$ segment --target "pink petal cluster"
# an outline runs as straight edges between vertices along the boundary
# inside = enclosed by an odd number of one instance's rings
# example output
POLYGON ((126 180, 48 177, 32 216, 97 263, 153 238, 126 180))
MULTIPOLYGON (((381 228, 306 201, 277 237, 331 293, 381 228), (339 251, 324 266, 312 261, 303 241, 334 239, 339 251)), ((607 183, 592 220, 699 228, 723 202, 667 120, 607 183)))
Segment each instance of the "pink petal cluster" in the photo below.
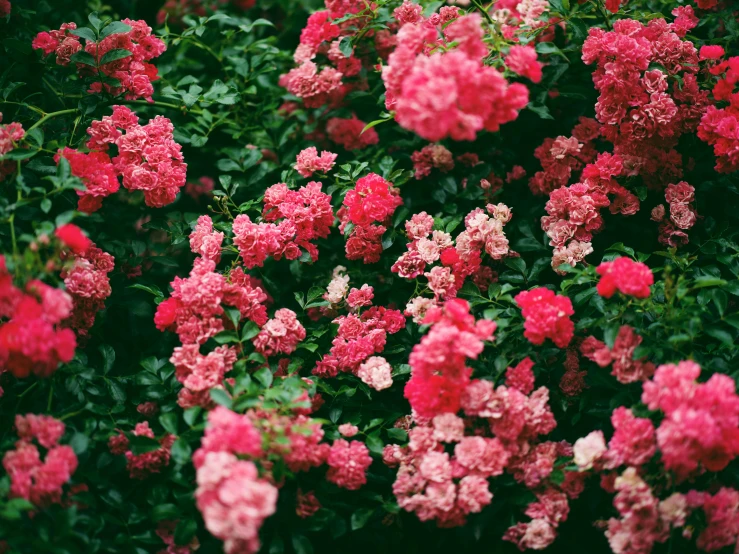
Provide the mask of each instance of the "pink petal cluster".
POLYGON ((366 124, 354 115, 350 118, 342 118, 334 117, 329 119, 326 124, 326 131, 330 140, 349 151, 360 150, 379 143, 379 136, 374 128, 365 129, 366 124))
MULTIPOLYGON (((552 431, 556 424, 548 405, 548 391, 544 386, 529 396, 516 389, 501 386, 496 390, 491 381, 471 380, 463 391, 459 406, 464 410, 465 419, 448 410, 430 419, 414 408, 414 425, 409 431, 408 446, 386 445, 383 454, 383 462, 391 467, 400 466, 392 489, 401 507, 416 514, 422 521, 433 520, 442 528, 463 525, 468 514, 479 512, 493 500, 489 488, 489 478, 501 475, 506 469, 517 481, 537 490, 538 502, 530 505, 526 513, 531 517, 545 519, 553 529, 567 517, 568 508, 566 496, 560 492, 542 487, 553 471, 558 456, 571 455, 571 449, 564 443, 538 442, 538 437, 552 431), (445 448, 443 443, 451 443, 453 449, 445 448)), ((522 527, 510 531, 508 540, 520 541, 515 536, 522 527)), ((572 479, 566 479, 573 493, 579 489, 572 479)))
POLYGON ((571 177, 577 177, 584 166, 595 161, 597 154, 594 141, 600 137, 600 125, 595 119, 580 117, 579 122, 573 129, 571 137, 558 136, 554 139, 548 137, 534 152, 535 157, 541 162, 542 170, 535 173, 529 180, 529 187, 534 194, 548 195, 554 190, 568 185, 571 177))
POLYGON ((505 57, 505 61, 507 68, 519 75, 527 78, 534 83, 541 83, 542 75, 542 65, 537 59, 537 54, 535 48, 531 46, 514 45, 510 48, 509 52, 505 57))
POLYGON ((665 191, 665 196, 668 206, 669 213, 666 213, 664 205, 658 205, 652 210, 651 219, 660 222, 659 230, 660 234, 658 241, 671 247, 675 247, 687 244, 689 239, 686 231, 694 225, 699 217, 694 206, 695 198, 695 188, 684 181, 676 184, 669 184, 665 191))
POLYGON ((528 102, 528 92, 525 86, 518 84, 509 85, 498 71, 482 64, 482 58, 489 52, 482 40, 483 32, 481 15, 474 13, 458 18, 443 29, 447 41, 457 43, 457 47, 444 53, 438 52, 428 55, 425 51, 436 39, 436 29, 423 23, 406 23, 398 33, 398 46, 390 56, 382 74, 386 89, 386 105, 389 110, 394 110, 396 121, 403 127, 415 132, 427 140, 436 141, 449 137, 455 140, 474 140, 480 130, 497 131, 501 124, 515 119, 519 112, 528 102))
POLYGON ((316 147, 310 147, 301 151, 297 156, 295 168, 301 176, 307 178, 311 177, 314 172, 328 173, 335 164, 337 155, 325 150, 319 156, 316 147))
MULTIPOLYGON (((429 287, 434 294, 434 302, 455 297, 469 276, 481 290, 486 290, 490 283, 495 280, 495 275, 490 267, 482 265, 482 257, 486 254, 495 260, 516 255, 509 248, 509 244, 503 228, 512 216, 510 209, 503 204, 489 204, 486 209, 490 215, 478 207, 465 217, 465 230, 460 233, 454 241, 448 233, 441 231, 433 231, 433 218, 424 212, 414 215, 406 224, 406 230, 411 241, 407 245, 408 251, 399 257, 391 269, 402 278, 414 279, 422 274, 427 278, 429 287), (438 261, 442 266, 435 266, 424 273, 428 265, 433 264, 438 261)), ((408 314, 416 318, 427 309, 427 303, 422 299, 409 304, 408 314)))
POLYGON ((357 372, 357 376, 366 384, 375 390, 379 391, 389 388, 393 384, 392 375, 392 368, 388 362, 382 356, 371 356, 364 362, 360 366, 357 372))
POLYGON ((412 369, 411 378, 405 386, 405 395, 415 412, 424 417, 431 417, 444 413, 456 413, 460 408, 463 394, 470 381, 472 369, 466 366, 466 358, 476 359, 484 347, 483 341, 492 340, 496 325, 493 321, 477 320, 470 313, 469 303, 460 299, 453 299, 445 302, 443 307, 434 307, 427 312, 424 324, 432 324, 429 333, 413 348, 409 360, 412 369))
POLYGON ((405 328, 406 320, 399 310, 388 309, 382 306, 372 306, 359 315, 353 314, 336 317, 332 322, 338 324, 337 334, 332 341, 331 351, 313 368, 313 374, 322 377, 335 377, 339 371, 355 374, 367 384, 379 391, 392 385, 391 368, 383 358, 375 355, 383 352, 389 334, 394 334, 405 328))
POLYGON ((245 266, 250 269, 256 266, 261 267, 269 256, 277 260, 283 257, 292 260, 301 256, 302 249, 308 252, 314 262, 318 259, 318 249, 312 241, 328 236, 334 220, 333 210, 330 202, 331 197, 321 191, 322 185, 318 182, 310 182, 296 191, 288 189, 286 184, 280 183, 273 185, 265 191, 262 217, 265 222, 253 223, 248 215, 242 214, 236 217, 233 224, 234 244, 238 247, 245 266))
POLYGON ((565 348, 573 338, 574 332, 574 324, 570 318, 574 313, 570 299, 564 296, 557 295, 551 290, 541 287, 519 293, 515 298, 516 303, 521 307, 524 320, 524 335, 532 344, 541 345, 548 337, 558 348, 565 348))
POLYGON ((445 174, 454 168, 454 160, 452 154, 446 147, 436 144, 429 144, 420 150, 412 153, 411 158, 414 168, 414 177, 419 180, 430 175, 432 169, 436 168, 445 174))
POLYGON ((613 363, 612 374, 619 382, 626 384, 648 380, 654 373, 655 367, 653 363, 643 358, 637 360, 633 359, 634 350, 642 343, 642 337, 637 334, 631 326, 623 325, 619 329, 612 348, 608 348, 606 344, 591 336, 587 337, 580 345, 580 351, 584 356, 602 367, 606 367, 613 363))
MULTIPOLYGON (((93 57, 98 65, 97 70, 93 66, 77 63, 77 69, 81 76, 99 76, 91 86, 90 92, 97 93, 104 91, 113 96, 124 94, 127 100, 134 100, 142 98, 152 101, 153 89, 152 82, 158 80, 157 68, 148 62, 162 54, 166 49, 165 43, 160 39, 152 35, 152 30, 144 20, 135 20, 125 19, 121 22, 131 27, 129 31, 122 33, 114 33, 97 42, 86 40, 84 50, 93 57), (121 49, 130 52, 128 56, 104 63, 105 55, 112 51, 121 49)), ((67 66, 72 55, 82 50, 80 38, 67 32, 76 29, 74 22, 61 25, 61 30, 38 33, 32 44, 33 48, 43 50, 45 56, 55 52, 57 64, 67 66)))
MULTIPOLYGON (((16 143, 22 140, 25 135, 25 131, 20 123, 12 122, 11 123, 0 125, 0 158, 1 158, 17 147, 16 143)), ((0 112, 0 121, 2 121, 2 115, 0 112)))
POLYGON ((624 163, 620 155, 600 154, 595 162, 586 166, 581 175, 582 182, 552 191, 545 207, 548 215, 541 218, 541 226, 550 239, 550 245, 555 247, 552 260, 552 266, 556 271, 559 266, 565 264, 573 266, 582 261, 586 255, 592 252, 591 242, 593 234, 602 231, 604 224, 600 209, 608 207, 612 214, 620 213, 626 216, 634 215, 640 208, 639 198, 617 182, 614 177, 622 175, 624 171, 624 163), (613 199, 608 197, 613 194, 613 199))
POLYGON ((14 419, 19 438, 13 450, 8 450, 3 457, 2 464, 10 479, 10 489, 9 494, 11 498, 24 498, 40 508, 45 508, 53 504, 61 504, 63 497, 63 486, 69 482, 78 465, 77 457, 71 447, 58 444, 66 428, 62 422, 49 416, 28 414, 24 416, 17 414, 14 419), (34 438, 46 451, 43 461, 38 447, 33 443, 34 438))
MULTIPOLYGON (((118 435, 111 436, 109 440, 109 450, 116 455, 125 454, 130 479, 143 480, 154 474, 158 474, 169 465, 171 454, 171 448, 177 437, 171 434, 166 434, 158 441, 161 447, 136 455, 130 448, 130 441, 120 430, 118 435)), ((155 439, 155 435, 148 422, 137 423, 133 432, 134 436, 155 439)))
POLYGON ((342 208, 336 213, 341 221, 339 229, 344 234, 348 224, 352 223, 345 249, 348 260, 362 259, 365 264, 378 262, 383 248, 381 238, 387 227, 394 212, 403 202, 398 192, 389 181, 374 173, 370 173, 364 177, 358 179, 354 189, 350 190, 345 196, 342 208))
POLYGON ((18 378, 26 378, 32 373, 40 377, 49 377, 61 363, 72 361, 77 345, 77 339, 73 330, 62 327, 63 322, 68 319, 73 309, 73 301, 69 294, 36 280, 28 281, 25 291, 14 286, 12 275, 8 272, 4 257, 0 255, 0 318, 6 321, 0 324, 0 366, 3 371, 8 371, 18 378))
POLYGON ((222 244, 224 237, 224 233, 214 231, 212 218, 206 215, 200 215, 193 230, 189 237, 191 251, 207 259, 213 260, 216 264, 220 261, 222 244))
POLYGON ((258 468, 253 462, 242 460, 227 452, 207 452, 197 468, 197 479, 196 502, 209 532, 224 541, 224 551, 228 554, 244 553, 248 554, 255 553, 260 549, 259 530, 265 520, 275 512, 278 493, 277 488, 266 480, 260 478, 258 468))
POLYGON ((78 210, 91 213, 101 208, 103 199, 119 190, 118 176, 122 177, 123 186, 130 191, 141 190, 147 205, 151 207, 162 207, 174 202, 180 188, 185 184, 187 166, 182 155, 180 145, 175 142, 173 136, 174 127, 168 118, 157 116, 146 125, 140 125, 138 117, 126 106, 113 106, 113 116, 105 116, 99 121, 94 121, 87 132, 90 137, 86 145, 90 152, 85 154, 69 148, 61 149, 55 159, 58 163, 62 156, 70 163, 72 174, 81 179, 86 188, 77 192, 80 196, 78 210), (108 153, 111 145, 117 146, 118 155, 111 159, 108 153))
POLYGON ((266 322, 259 333, 253 340, 255 350, 266 357, 278 354, 290 354, 295 351, 299 342, 306 338, 306 330, 297 319, 295 312, 287 308, 283 308, 276 311, 273 318, 266 322))
POLYGON ((664 467, 675 475, 679 481, 706 471, 719 472, 739 455, 739 397, 736 393, 736 383, 730 376, 715 373, 704 383, 696 383, 702 369, 695 362, 683 361, 676 365, 670 364, 659 366, 652 380, 644 383, 642 401, 652 410, 660 410, 665 415, 657 430, 657 442, 664 467))
POLYGON ((650 286, 654 283, 653 274, 646 264, 634 261, 626 257, 620 257, 612 261, 601 263, 596 270, 601 277, 597 286, 598 294, 606 298, 610 298, 618 291, 625 295, 641 299, 650 297, 650 286))
POLYGON ((168 329, 177 333, 182 344, 203 344, 208 339, 224 329, 224 304, 238 308, 243 318, 249 319, 261 326, 267 322, 267 311, 264 303, 268 300, 260 281, 249 276, 239 266, 232 269, 227 277, 215 272, 215 262, 209 258, 200 257, 195 260, 193 269, 187 278, 176 277, 172 284, 173 291, 170 298, 159 304, 154 320, 159 330, 163 331, 168 329))
POLYGON ((366 472, 372 461, 369 451, 363 442, 355 441, 348 442, 342 439, 336 439, 331 447, 326 462, 329 467, 326 476, 326 480, 348 490, 356 490, 362 487, 367 481, 366 472))
POLYGON ((698 53, 692 42, 681 38, 699 21, 684 17, 670 25, 663 19, 652 19, 646 26, 632 19, 621 19, 614 22, 612 32, 592 27, 583 47, 582 59, 587 64, 596 64, 593 80, 600 95, 596 107, 596 117, 603 126, 603 136, 614 145, 613 153, 622 157, 629 176, 641 175, 648 184, 659 186, 682 176, 682 160, 674 148, 683 134, 695 132, 709 104, 707 92, 700 90, 696 76, 698 69, 698 53), (667 76, 680 76, 680 85, 675 81, 667 76))
POLYGON ((67 291, 73 299, 73 310, 65 324, 70 327, 81 337, 86 337, 95 320, 97 313, 105 308, 105 301, 112 293, 109 274, 114 268, 115 258, 91 243, 87 249, 72 258, 70 265, 63 270, 61 274, 67 291))
POLYGON ((709 68, 709 73, 720 78, 713 88, 713 96, 716 101, 728 101, 728 106, 719 109, 714 105, 709 106, 702 118, 698 130, 698 137, 713 147, 715 155, 717 159, 715 169, 721 173, 730 173, 739 170, 739 137, 736 130, 739 119, 739 100, 734 92, 739 76, 739 57, 732 57, 727 60, 723 60, 724 52, 720 46, 706 46, 701 49, 701 59, 721 59, 721 61, 709 68))

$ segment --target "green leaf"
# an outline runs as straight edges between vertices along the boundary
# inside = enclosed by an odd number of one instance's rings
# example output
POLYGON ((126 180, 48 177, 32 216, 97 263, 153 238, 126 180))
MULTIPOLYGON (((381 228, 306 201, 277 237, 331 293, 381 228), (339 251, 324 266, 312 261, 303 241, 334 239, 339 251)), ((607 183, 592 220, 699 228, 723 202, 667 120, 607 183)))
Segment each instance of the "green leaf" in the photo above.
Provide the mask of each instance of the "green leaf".
POLYGON ((706 329, 705 333, 714 338, 727 345, 732 346, 734 343, 734 339, 730 333, 722 329, 715 327, 706 329))
POLYGON ((70 57, 70 61, 81 64, 96 67, 97 63, 94 57, 90 54, 84 50, 80 50, 74 54, 70 57))
POLYGON ((193 538, 197 530, 197 523, 191 519, 181 519, 178 523, 175 529, 174 536, 174 540, 177 545, 187 545, 193 538))
POLYGON ((339 49, 342 54, 347 58, 351 56, 353 52, 353 48, 351 42, 351 38, 347 36, 342 38, 339 45, 339 49))
POLYGON ((367 437, 366 445, 370 451, 377 454, 381 454, 384 448, 384 444, 379 435, 379 431, 375 431, 367 437))
POLYGON ((115 362, 116 356, 114 349, 109 345, 102 345, 98 348, 103 358, 103 369, 104 373, 108 373, 112 368, 115 362))
POLYGON ((94 31, 87 27, 83 27, 72 30, 69 30, 70 34, 83 38, 90 42, 94 43, 97 42, 97 37, 94 31))
POLYGON ((249 320, 243 326, 241 334, 241 340, 243 341, 250 340, 259 334, 260 330, 259 326, 253 321, 249 320))
POLYGON ((556 45, 550 42, 543 42, 537 44, 535 49, 537 53, 542 54, 549 54, 556 55, 561 57, 569 63, 569 61, 565 53, 560 50, 556 45))
POLYGON ((132 27, 120 21, 115 21, 104 27, 100 34, 100 38, 102 39, 114 34, 126 33, 130 31, 132 27))
POLYGON ((724 284, 722 288, 726 291, 733 295, 739 296, 739 280, 734 280, 728 282, 724 284))
POLYGON ((44 198, 41 202, 40 206, 41 210, 45 213, 49 213, 50 209, 51 211, 52 204, 51 200, 47 198, 44 198))
POLYGON ((153 285, 149 286, 140 284, 136 284, 128 287, 129 288, 142 290, 148 292, 157 297, 163 297, 163 294, 159 288, 153 285))
POLYGON ((175 462, 181 465, 191 463, 191 458, 192 450, 189 444, 182 438, 179 438, 173 443, 171 451, 171 455, 175 462))
POLYGON ((180 512, 179 508, 174 504, 163 504, 152 507, 152 519, 155 521, 168 520, 175 520, 179 518, 180 512))
POLYGON ((542 104, 536 104, 530 103, 525 107, 530 111, 536 114, 542 119, 554 120, 554 118, 549 111, 548 107, 542 104))
POLYGON ((374 510, 370 508, 359 508, 352 514, 350 524, 352 530, 356 530, 360 529, 365 526, 374 513, 374 510))
POLYGON ((100 61, 100 65, 104 65, 121 59, 126 58, 132 55, 132 52, 126 49, 114 49, 109 51, 104 54, 100 61))
POLYGON ((177 420, 178 420, 177 414, 174 412, 163 413, 159 418, 159 421, 163 428, 168 432, 176 436, 178 432, 177 420))
POLYGON ((262 384, 265 388, 269 388, 273 381, 273 375, 269 367, 264 367, 259 370, 253 374, 253 377, 262 384))
POLYGON ((391 428, 387 429, 387 433, 390 438, 403 442, 408 441, 408 435, 406 431, 402 429, 398 428, 391 428))
POLYGON ((99 18, 97 12, 93 12, 88 15, 88 20, 92 25, 94 29, 98 30, 102 27, 103 23, 99 18))
POLYGON ((232 405, 232 399, 224 389, 215 388, 210 390, 210 395, 214 402, 218 404, 226 407, 231 409, 232 405))
POLYGON ((716 286, 723 286, 727 284, 725 280, 709 276, 700 276, 695 279, 694 283, 693 288, 700 288, 716 286))
POLYGON ((303 535, 293 535, 291 541, 296 554, 313 554, 314 550, 312 545, 309 539, 303 535))

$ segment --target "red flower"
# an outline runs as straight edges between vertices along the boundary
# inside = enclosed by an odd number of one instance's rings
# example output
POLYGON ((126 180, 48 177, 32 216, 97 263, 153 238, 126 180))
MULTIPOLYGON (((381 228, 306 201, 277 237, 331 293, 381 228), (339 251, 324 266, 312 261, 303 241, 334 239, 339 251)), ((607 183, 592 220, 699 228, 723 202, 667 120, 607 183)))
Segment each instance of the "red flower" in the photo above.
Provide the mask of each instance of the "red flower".
POLYGON ((92 244, 91 240, 85 236, 80 228, 73 224, 68 223, 57 228, 55 232, 56 237, 60 240, 76 254, 80 255, 86 251, 92 244))

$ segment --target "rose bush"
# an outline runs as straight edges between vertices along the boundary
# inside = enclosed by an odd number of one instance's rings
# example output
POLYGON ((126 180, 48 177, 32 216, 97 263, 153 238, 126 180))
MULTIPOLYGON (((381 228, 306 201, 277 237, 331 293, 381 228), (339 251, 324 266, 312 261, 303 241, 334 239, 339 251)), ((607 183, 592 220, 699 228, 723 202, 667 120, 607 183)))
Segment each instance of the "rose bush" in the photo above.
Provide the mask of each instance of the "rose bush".
POLYGON ((0 0, 0 553, 244 553, 518 551, 621 553, 739 552, 739 218, 739 10, 730 0, 459 0, 455 3, 402 0, 168 0, 163 3, 0 0))

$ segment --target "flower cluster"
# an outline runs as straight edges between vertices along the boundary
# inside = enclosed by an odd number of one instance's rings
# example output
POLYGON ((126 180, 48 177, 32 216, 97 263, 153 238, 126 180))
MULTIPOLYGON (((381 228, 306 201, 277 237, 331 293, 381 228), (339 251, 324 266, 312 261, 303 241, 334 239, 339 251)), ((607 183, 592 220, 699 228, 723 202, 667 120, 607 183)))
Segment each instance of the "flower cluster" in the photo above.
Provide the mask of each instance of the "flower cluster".
MULTIPOLYGON (((136 455, 130 448, 130 441, 122 431, 116 435, 111 436, 108 443, 111 453, 115 455, 125 455, 130 478, 140 480, 145 479, 153 474, 158 474, 169 464, 172 446, 177 438, 171 434, 165 434, 159 441, 159 447, 136 455)), ((136 437, 144 437, 155 441, 155 435, 148 422, 143 422, 136 425, 132 435, 136 437)))
POLYGON ((739 79, 739 57, 732 57, 727 60, 723 60, 724 50, 720 47, 702 47, 701 52, 701 59, 721 59, 720 63, 713 64, 709 70, 712 75, 721 76, 713 89, 713 95, 716 101, 729 101, 728 107, 719 108, 714 105, 709 106, 702 118, 698 130, 699 138, 713 147, 717 159, 715 170, 721 173, 729 173, 739 170, 739 139, 735 130, 739 121, 739 98, 733 93, 736 83, 739 79), (707 48, 720 49, 712 53, 706 52, 707 48))
POLYGON ((345 234, 348 225, 352 224, 345 247, 347 259, 352 260, 361 259, 365 264, 378 262, 383 249, 381 239, 396 208, 402 204, 402 199, 391 183, 374 173, 370 173, 364 177, 358 179, 355 187, 346 194, 343 202, 343 206, 336 214, 341 219, 340 231, 345 234))
MULTIPOLYGON (((498 71, 482 64, 482 58, 488 54, 488 49, 482 40, 484 33, 481 15, 474 13, 457 18, 454 12, 455 21, 444 27, 443 34, 446 41, 457 44, 456 48, 441 52, 430 53, 439 33, 431 20, 408 23, 402 26, 397 36, 397 47, 389 57, 387 65, 383 66, 382 75, 386 90, 386 108, 395 111, 395 118, 399 125, 416 133, 427 140, 436 141, 449 137, 455 140, 474 140, 481 130, 497 131, 501 124, 514 120, 519 112, 528 102, 528 91, 524 85, 518 83, 510 85, 498 71)), ((446 23, 437 17, 436 26, 446 23)))
POLYGON ((652 363, 644 359, 634 360, 633 355, 635 350, 642 342, 642 338, 634 332, 633 328, 627 325, 622 325, 614 341, 613 348, 608 348, 606 344, 591 336, 587 337, 580 345, 580 352, 587 358, 602 367, 606 367, 613 362, 612 375, 620 382, 626 384, 646 380, 653 375, 655 367, 652 363))
POLYGON ((485 346, 483 341, 492 340, 496 325, 493 321, 484 320, 476 321, 469 311, 469 303, 460 299, 452 299, 445 302, 443 307, 434 307, 428 310, 424 320, 424 324, 431 324, 431 330, 412 351, 409 360, 412 371, 411 378, 405 386, 405 395, 414 411, 424 418, 446 413, 456 413, 460 408, 463 394, 470 382, 472 370, 466 364, 466 358, 476 359, 485 346))
POLYGON ((263 223, 254 223, 248 215, 242 214, 236 217, 233 224, 234 242, 239 251, 247 269, 262 266, 268 257, 278 260, 284 257, 291 260, 301 257, 302 249, 308 252, 312 260, 318 260, 318 248, 310 241, 329 236, 334 217, 329 196, 321 191, 322 185, 318 182, 311 182, 296 191, 288 189, 287 185, 279 183, 267 189, 264 196, 263 223))
POLYGON ((521 307, 524 320, 524 335, 532 344, 541 345, 549 337, 559 349, 568 346, 574 335, 574 324, 569 316, 575 315, 570 299, 556 294, 548 288, 536 288, 531 290, 520 292, 515 298, 516 303, 521 307))
POLYGON ((452 154, 447 148, 442 145, 436 144, 429 144, 420 150, 414 152, 411 156, 411 161, 413 162, 415 178, 419 180, 430 175, 432 169, 437 169, 444 173, 451 171, 454 167, 454 160, 452 154))
POLYGON ((651 286, 654 282, 653 274, 646 264, 639 262, 635 262, 629 258, 620 257, 612 261, 601 263, 596 270, 601 277, 597 286, 598 294, 606 298, 611 298, 617 291, 625 295, 641 299, 649 297, 651 286))
POLYGON ((483 256, 487 254, 493 260, 500 260, 506 257, 518 255, 509 249, 509 243, 503 229, 512 217, 510 209, 504 204, 488 204, 485 211, 477 207, 464 218, 465 229, 453 240, 449 233, 442 231, 433 231, 433 218, 425 212, 414 215, 405 225, 408 238, 407 250, 390 269, 405 279, 414 279, 421 275, 427 278, 429 287, 434 294, 434 300, 417 297, 407 304, 406 312, 420 323, 427 308, 443 299, 454 298, 469 276, 479 288, 484 291, 495 278, 491 268, 483 264, 483 256), (428 266, 437 262, 441 264, 427 270, 428 266))
POLYGON ((78 462, 76 455, 70 446, 58 444, 65 431, 64 423, 49 416, 29 414, 25 416, 17 414, 15 418, 15 425, 19 439, 15 445, 15 449, 7 451, 3 457, 2 464, 10 479, 10 496, 16 498, 24 498, 41 509, 63 501, 63 486, 68 483, 77 468, 78 462), (47 451, 42 461, 38 446, 34 444, 34 440, 47 451))
POLYGON ((622 19, 614 22, 612 32, 593 27, 583 46, 582 60, 587 64, 596 64, 593 80, 600 95, 595 107, 596 117, 601 124, 604 138, 614 144, 614 152, 623 158, 626 176, 641 175, 647 183, 656 186, 664 185, 672 177, 682 177, 682 159, 674 149, 681 135, 695 131, 708 105, 708 94, 699 89, 696 74, 698 70, 698 52, 692 42, 682 39, 688 31, 698 24, 698 19, 692 15, 692 7, 675 9, 676 21, 670 25, 663 19, 652 19, 646 26, 636 20, 622 19))
POLYGON ((534 151, 534 155, 540 162, 542 170, 535 173, 528 181, 529 187, 534 194, 548 195, 554 190, 568 185, 571 178, 578 175, 585 165, 593 163, 596 159, 597 153, 595 142, 600 135, 600 126, 596 120, 580 116, 579 123, 573 128, 571 137, 559 136, 554 139, 548 138, 534 151))
POLYGON ((88 332, 95 322, 96 314, 104 308, 105 301, 111 294, 109 274, 114 268, 114 257, 91 243, 73 253, 70 265, 63 270, 61 275, 64 280, 65 286, 73 301, 73 311, 64 324, 74 329, 79 337, 87 337, 88 332))
POLYGON ((57 64, 67 66, 71 61, 76 61, 80 75, 94 77, 89 92, 98 93, 104 91, 113 96, 124 95, 128 101, 142 98, 152 101, 153 89, 152 81, 158 80, 157 68, 148 62, 162 54, 166 49, 164 42, 151 34, 152 30, 144 20, 136 20, 125 19, 121 22, 130 29, 124 32, 110 34, 98 42, 85 39, 84 53, 95 63, 91 64, 79 56, 72 60, 72 56, 83 50, 79 36, 69 32, 77 28, 75 23, 64 23, 59 30, 39 33, 32 42, 33 49, 42 50, 45 56, 55 53, 57 64))
MULTIPOLYGON (((263 326, 268 323, 267 309, 265 304, 268 298, 260 281, 245 274, 240 267, 235 267, 226 275, 215 272, 216 260, 201 256, 196 259, 189 278, 176 278, 172 283, 173 292, 170 298, 159 304, 154 320, 159 331, 171 330, 177 333, 183 346, 175 350, 172 359, 178 379, 186 386, 180 393, 179 403, 184 406, 210 405, 209 389, 220 385, 224 376, 232 367, 236 360, 236 353, 227 347, 221 347, 203 356, 200 351, 200 346, 231 324, 225 313, 224 306, 230 306, 238 309, 240 316, 263 326)), ((207 242, 204 235, 196 228, 193 239, 194 248, 207 254, 208 249, 198 248, 207 242)), ((211 224, 202 217, 198 224, 201 230, 211 224)), ((269 328, 276 328, 280 325, 276 323, 269 328)), ((219 238, 211 239, 219 244, 219 238)))
MULTIPOLYGON (((438 411, 431 417, 426 417, 414 406, 414 425, 409 431, 409 444, 404 447, 389 444, 383 451, 383 461, 391 467, 400 466, 392 489, 402 509, 416 513, 421 520, 435 520, 441 528, 463 525, 468 514, 480 512, 492 499, 489 479, 507 471, 517 481, 536 491, 537 501, 529 506, 526 512, 534 521, 512 527, 506 534, 506 539, 533 547, 535 530, 546 522, 547 536, 545 547, 554 540, 557 525, 566 519, 568 511, 567 496, 576 497, 582 487, 576 474, 570 473, 559 491, 548 479, 555 467, 557 457, 572 454, 567 443, 538 442, 538 436, 550 433, 557 424, 548 406, 548 390, 543 387, 532 393, 534 379, 530 360, 524 360, 508 372, 512 384, 496 387, 488 380, 468 380, 456 409, 462 409, 465 417, 456 416, 456 410, 438 411)), ((443 359, 436 355, 433 360, 443 359)))
POLYGON ((260 547, 258 532, 264 520, 275 512, 278 493, 277 488, 266 480, 260 478, 257 466, 251 461, 241 460, 230 452, 207 452, 197 467, 197 479, 196 502, 205 522, 207 529, 215 536, 224 541, 224 551, 229 554, 242 553, 256 553, 260 547))
POLYGON ((301 176, 307 178, 311 177, 314 172, 318 172, 328 173, 334 165, 337 155, 324 150, 319 157, 316 147, 310 147, 301 151, 297 156, 295 168, 301 176))
MULTIPOLYGON (((405 328, 406 322, 405 318, 399 310, 388 309, 382 306, 373 306, 359 314, 352 314, 336 317, 332 322, 338 324, 337 336, 333 338, 331 351, 320 360, 313 370, 313 374, 322 377, 335 377, 339 371, 357 375, 364 383, 376 390, 382 390, 392 385, 391 367, 383 357, 374 355, 384 352, 388 334, 394 334, 405 328)), ((352 289, 351 297, 365 306, 371 306, 371 287, 365 286, 360 289, 352 289)))
POLYGON ((173 140, 173 127, 169 119, 158 115, 145 126, 140 125, 136 116, 129 108, 122 106, 113 106, 113 116, 105 116, 99 121, 94 121, 88 131, 90 138, 87 143, 88 154, 66 147, 60 151, 55 158, 57 164, 62 156, 68 161, 73 175, 81 179, 86 189, 78 191, 79 199, 78 210, 88 213, 96 212, 102 205, 103 199, 118 191, 120 187, 118 176, 122 177, 123 185, 127 190, 142 190, 146 204, 151 207, 162 207, 174 201, 180 188, 185 184, 187 166, 184 162, 180 145, 173 140), (108 152, 111 145, 117 146, 118 155, 111 160, 108 152))
POLYGON ((660 410, 665 416, 657 430, 657 441, 665 469, 672 471, 680 481, 706 470, 715 472, 720 471, 739 455, 739 397, 736 393, 736 384, 731 377, 721 374, 714 374, 704 383, 696 383, 702 369, 694 362, 684 361, 676 365, 669 364, 658 367, 652 380, 644 383, 642 401, 651 410, 660 410))
MULTIPOLYGON (((25 132, 21 124, 16 122, 12 122, 4 125, 0 125, 0 159, 11 151, 16 148, 18 142, 24 138, 25 132)), ((12 174, 16 169, 16 163, 11 160, 0 160, 0 183, 6 178, 6 176, 12 174)), ((0 113, 0 122, 2 122, 2 113, 0 113)))
POLYGON ((697 222, 698 215, 694 207, 695 195, 695 188, 684 181, 676 184, 669 184, 665 191, 665 196, 668 206, 667 211, 664 205, 660 204, 651 211, 651 219, 660 222, 659 231, 659 242, 674 247, 687 244, 689 239, 686 232, 697 222))
POLYGON ((594 163, 587 165, 582 172, 582 182, 552 191, 545 207, 548 215, 541 218, 542 229, 546 232, 554 249, 551 266, 555 269, 564 264, 574 266, 583 260, 585 256, 593 251, 591 241, 594 233, 600 232, 605 224, 599 210, 608 206, 612 214, 619 213, 626 216, 634 215, 640 208, 639 198, 617 182, 614 177, 623 175, 625 170, 623 159, 619 155, 600 154, 594 163))
POLYGON ((73 311, 73 301, 69 294, 37 280, 30 280, 22 291, 14 285, 12 276, 7 270, 5 258, 0 255, 0 321, 0 368, 11 373, 18 378, 24 378, 33 373, 41 377, 47 377, 55 371, 60 363, 72 361, 77 345, 75 333, 70 329, 62 327, 73 311))

